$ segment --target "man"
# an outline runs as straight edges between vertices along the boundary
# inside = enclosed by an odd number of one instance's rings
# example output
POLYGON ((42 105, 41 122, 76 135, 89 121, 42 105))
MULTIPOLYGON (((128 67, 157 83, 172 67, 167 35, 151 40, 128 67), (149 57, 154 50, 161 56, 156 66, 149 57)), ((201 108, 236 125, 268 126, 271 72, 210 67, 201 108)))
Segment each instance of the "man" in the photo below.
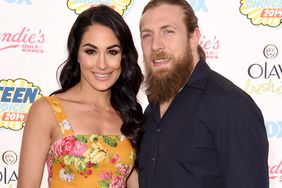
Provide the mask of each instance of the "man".
POLYGON ((200 34, 196 17, 190 5, 184 0, 151 0, 144 8, 140 23, 141 40, 146 70, 146 93, 150 103, 145 111, 144 133, 140 147, 139 166, 139 182, 141 188, 250 188, 267 188, 269 184, 268 179, 268 142, 263 117, 260 110, 250 96, 221 75, 211 70, 205 61, 205 55, 203 50, 198 44, 200 34))

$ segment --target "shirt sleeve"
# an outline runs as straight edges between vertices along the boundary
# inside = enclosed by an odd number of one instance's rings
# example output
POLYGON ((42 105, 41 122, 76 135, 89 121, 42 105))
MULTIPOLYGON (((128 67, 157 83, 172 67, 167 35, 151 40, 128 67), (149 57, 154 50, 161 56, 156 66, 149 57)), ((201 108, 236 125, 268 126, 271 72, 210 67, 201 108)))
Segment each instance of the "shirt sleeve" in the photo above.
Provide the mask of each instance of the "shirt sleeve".
POLYGON ((268 143, 266 131, 262 114, 260 110, 251 98, 238 97, 230 99, 224 101, 223 108, 216 119, 216 142, 218 150, 220 166, 226 183, 226 188, 269 188, 268 169, 268 143))

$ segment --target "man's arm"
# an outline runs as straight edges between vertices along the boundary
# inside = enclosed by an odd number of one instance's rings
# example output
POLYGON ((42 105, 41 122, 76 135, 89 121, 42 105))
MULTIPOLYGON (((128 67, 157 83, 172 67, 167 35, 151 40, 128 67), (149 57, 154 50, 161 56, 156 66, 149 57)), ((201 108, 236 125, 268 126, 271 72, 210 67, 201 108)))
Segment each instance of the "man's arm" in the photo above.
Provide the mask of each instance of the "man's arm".
POLYGON ((266 131, 262 114, 260 110, 256 105, 251 98, 240 97, 234 98, 225 101, 225 107, 217 118, 216 140, 219 154, 219 158, 222 171, 226 184, 226 188, 269 188, 268 169, 268 143, 266 131))

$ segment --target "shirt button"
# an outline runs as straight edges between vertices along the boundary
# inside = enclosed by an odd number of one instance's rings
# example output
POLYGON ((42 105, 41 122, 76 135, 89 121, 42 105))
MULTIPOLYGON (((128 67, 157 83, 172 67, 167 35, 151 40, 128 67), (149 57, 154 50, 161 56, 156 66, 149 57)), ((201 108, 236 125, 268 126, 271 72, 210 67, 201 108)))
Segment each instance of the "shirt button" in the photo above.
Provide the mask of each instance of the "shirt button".
POLYGON ((152 162, 155 162, 156 159, 154 158, 152 158, 152 162))
POLYGON ((161 130, 159 129, 155 130, 158 132, 156 133, 160 133, 161 130))

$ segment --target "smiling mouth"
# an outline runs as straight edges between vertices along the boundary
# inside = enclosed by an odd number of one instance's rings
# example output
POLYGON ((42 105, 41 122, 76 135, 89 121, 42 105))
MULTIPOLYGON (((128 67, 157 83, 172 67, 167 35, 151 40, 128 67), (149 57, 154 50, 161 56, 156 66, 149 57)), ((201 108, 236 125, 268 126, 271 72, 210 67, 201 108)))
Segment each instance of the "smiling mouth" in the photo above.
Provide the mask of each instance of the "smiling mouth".
POLYGON ((95 78, 99 80, 106 80, 110 78, 111 74, 112 73, 93 73, 95 78))
POLYGON ((157 60, 153 60, 153 64, 154 66, 159 67, 167 65, 170 61, 170 59, 155 59, 157 60))

